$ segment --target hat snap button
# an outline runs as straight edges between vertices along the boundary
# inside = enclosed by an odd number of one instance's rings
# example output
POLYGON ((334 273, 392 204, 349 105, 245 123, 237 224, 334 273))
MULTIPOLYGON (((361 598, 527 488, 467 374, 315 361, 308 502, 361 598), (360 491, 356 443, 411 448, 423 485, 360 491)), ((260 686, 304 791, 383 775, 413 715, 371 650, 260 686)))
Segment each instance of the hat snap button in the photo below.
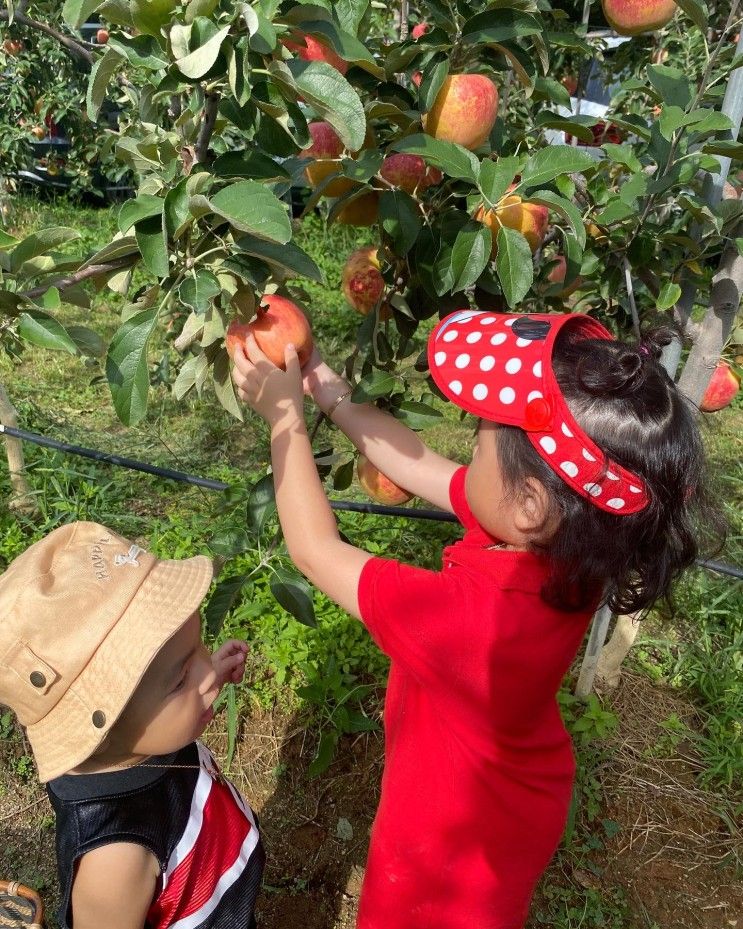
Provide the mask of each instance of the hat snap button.
POLYGON ((43 688, 46 684, 46 677, 42 672, 38 671, 34 671, 30 674, 29 678, 32 685, 37 688, 43 688))
POLYGON ((92 715, 92 722, 95 727, 100 729, 104 727, 106 723, 106 717, 104 712, 100 710, 95 710, 92 715))

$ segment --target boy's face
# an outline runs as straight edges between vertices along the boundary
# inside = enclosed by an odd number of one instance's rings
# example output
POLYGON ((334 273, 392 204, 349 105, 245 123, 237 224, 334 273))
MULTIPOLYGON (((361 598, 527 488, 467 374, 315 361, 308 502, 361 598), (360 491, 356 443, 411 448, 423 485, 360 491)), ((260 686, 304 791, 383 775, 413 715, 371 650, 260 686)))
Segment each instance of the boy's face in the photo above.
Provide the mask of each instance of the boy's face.
POLYGON ((184 625, 164 646, 148 669, 119 720, 113 728, 105 747, 98 759, 102 765, 123 760, 131 761, 148 756, 168 754, 183 747, 201 735, 213 716, 212 706, 220 692, 210 654, 201 640, 200 615, 196 611, 184 625))

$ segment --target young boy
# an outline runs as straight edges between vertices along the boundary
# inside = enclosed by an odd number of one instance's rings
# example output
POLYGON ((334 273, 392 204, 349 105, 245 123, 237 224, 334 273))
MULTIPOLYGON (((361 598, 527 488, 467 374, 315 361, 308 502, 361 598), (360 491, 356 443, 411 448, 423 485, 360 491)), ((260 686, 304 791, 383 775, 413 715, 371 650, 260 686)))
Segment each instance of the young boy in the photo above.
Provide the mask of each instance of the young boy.
POLYGON ((201 641, 199 608, 212 580, 212 562, 203 555, 180 561, 161 560, 97 523, 79 522, 59 527, 14 560, 0 579, 0 702, 12 708, 26 728, 41 779, 46 785, 57 819, 56 847, 61 890, 60 925, 66 929, 245 929, 255 926, 253 911, 264 864, 264 853, 254 815, 233 786, 220 775, 211 753, 197 740, 212 718, 214 702, 225 682, 242 680, 247 646, 230 640, 211 656, 201 641))

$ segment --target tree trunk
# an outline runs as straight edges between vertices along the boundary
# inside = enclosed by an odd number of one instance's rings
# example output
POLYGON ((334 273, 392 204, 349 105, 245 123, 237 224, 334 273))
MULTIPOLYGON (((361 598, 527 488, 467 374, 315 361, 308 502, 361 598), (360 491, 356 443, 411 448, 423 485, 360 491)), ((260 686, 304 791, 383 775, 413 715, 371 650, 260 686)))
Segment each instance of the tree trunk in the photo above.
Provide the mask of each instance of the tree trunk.
POLYGON ((719 268, 713 279, 711 294, 711 304, 706 313, 678 383, 679 388, 695 405, 699 405, 731 331, 743 292, 743 259, 735 243, 735 237, 743 235, 743 223, 739 223, 723 253, 719 268))
POLYGON ((610 688, 617 688, 621 675, 621 665, 633 645, 639 630, 640 624, 635 614, 618 616, 613 633, 610 640, 601 650, 596 668, 596 677, 606 686, 610 688))
MULTIPOLYGON (((36 511, 36 502, 26 479, 22 444, 19 439, 6 436, 5 440, 10 480, 13 494, 9 502, 10 509, 31 514, 36 511)), ((0 424, 17 429, 18 423, 17 413, 2 384, 0 384, 0 424)))

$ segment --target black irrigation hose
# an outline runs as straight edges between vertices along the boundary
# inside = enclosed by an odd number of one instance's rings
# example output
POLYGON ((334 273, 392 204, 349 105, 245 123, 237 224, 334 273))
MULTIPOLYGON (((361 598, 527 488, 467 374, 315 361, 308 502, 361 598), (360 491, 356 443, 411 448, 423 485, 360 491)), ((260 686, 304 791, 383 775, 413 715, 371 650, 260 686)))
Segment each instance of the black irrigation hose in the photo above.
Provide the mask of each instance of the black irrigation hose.
MULTIPOLYGON (((130 469, 213 490, 226 491, 231 485, 216 480, 192 475, 186 473, 141 462, 131 459, 58 441, 38 434, 0 424, 0 433, 41 446, 130 469)), ((365 513, 376 515, 457 523, 456 515, 444 511, 390 506, 377 504, 348 501, 330 500, 332 510, 365 513)), ((743 569, 721 562, 699 559, 696 564, 714 572, 743 580, 743 569)))

